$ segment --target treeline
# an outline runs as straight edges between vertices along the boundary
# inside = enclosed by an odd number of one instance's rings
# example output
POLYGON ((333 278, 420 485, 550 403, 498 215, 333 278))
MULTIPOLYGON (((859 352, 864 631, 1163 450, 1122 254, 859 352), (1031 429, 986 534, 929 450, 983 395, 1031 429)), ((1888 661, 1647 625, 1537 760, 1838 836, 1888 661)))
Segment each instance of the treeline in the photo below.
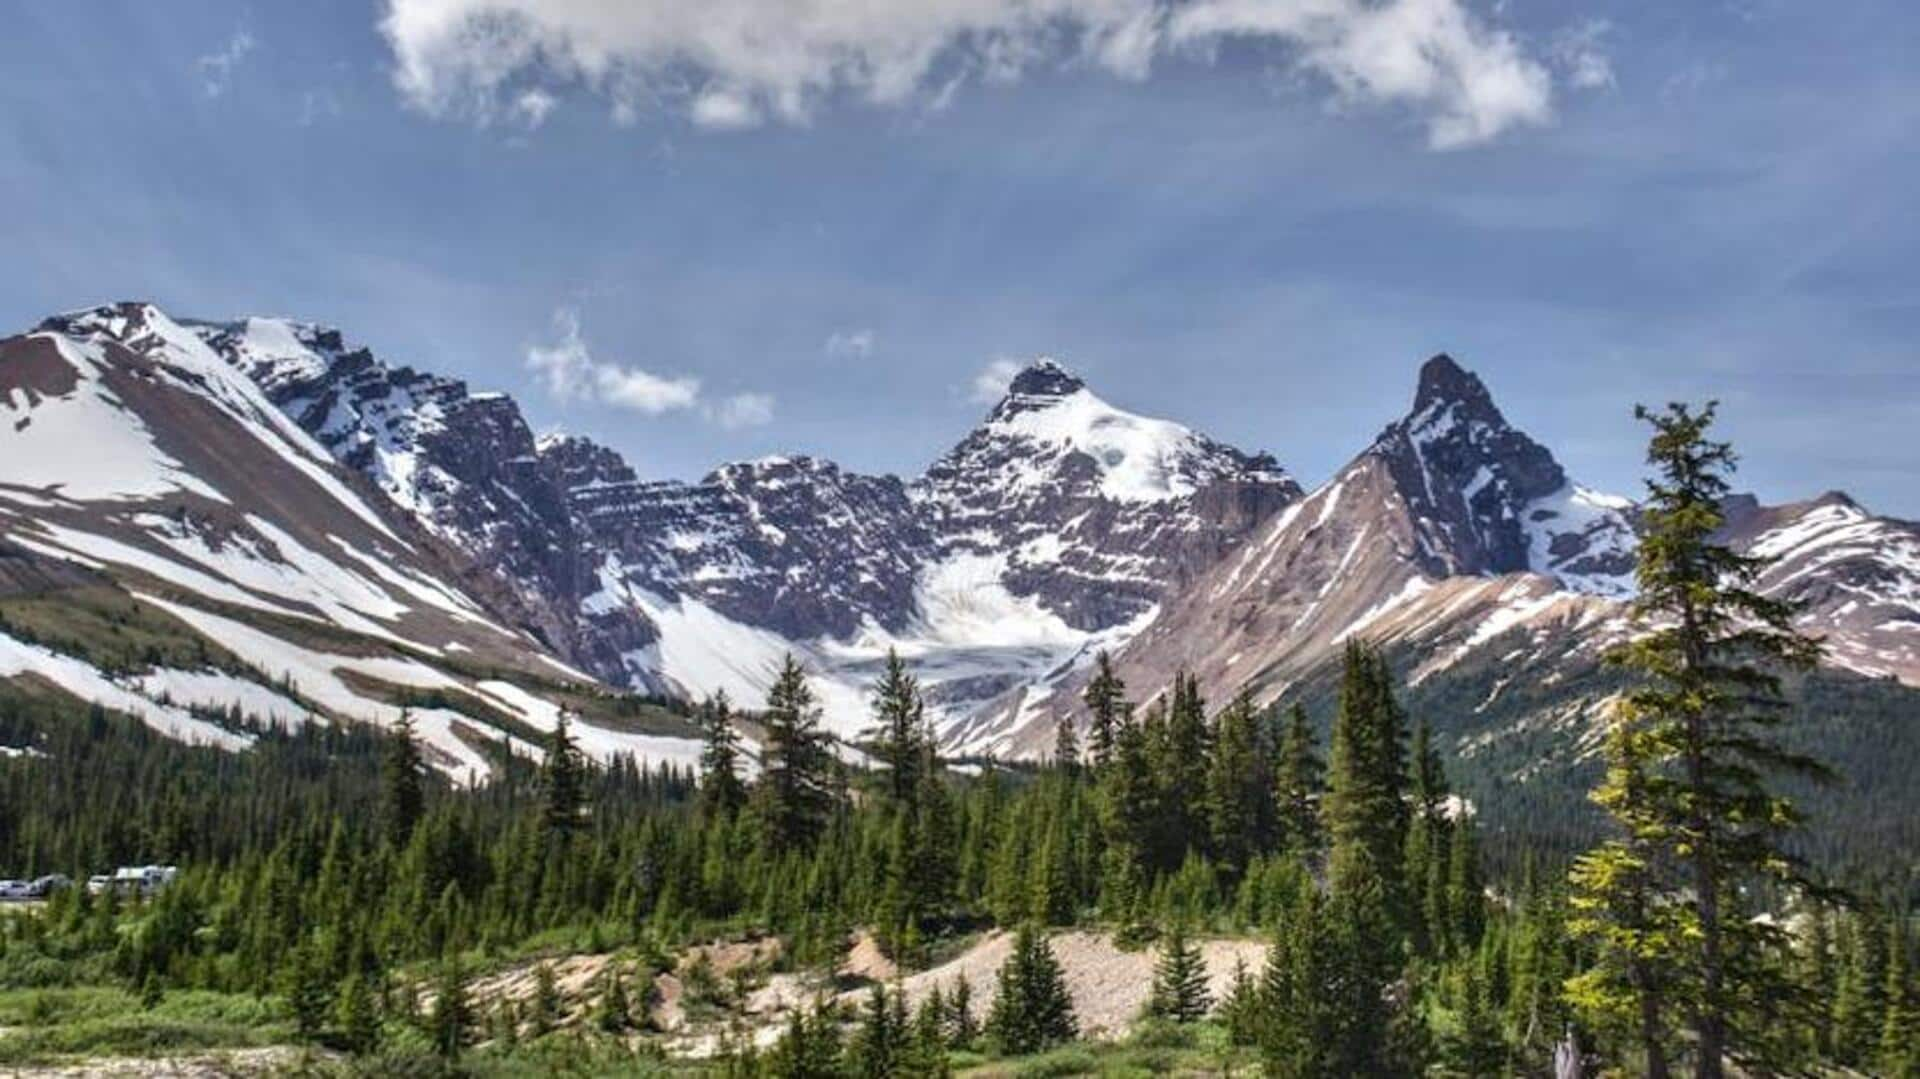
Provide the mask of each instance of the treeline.
POLYGON ((237 756, 169 743, 116 716, 11 693, 0 698, 0 740, 45 754, 0 759, 0 855, 21 870, 90 870, 118 860, 182 862, 181 880, 144 903, 67 891, 38 914, 0 920, 0 988, 118 982, 150 998, 188 987, 278 996, 304 1036, 362 1054, 404 1034, 453 1057, 477 1042, 539 1037, 553 1022, 550 985, 525 1009, 481 1011, 465 989, 472 969, 533 951, 632 949, 644 962, 634 978, 603 985, 592 1030, 624 1037, 645 1026, 651 978, 682 945, 728 933, 776 932, 789 966, 825 967, 866 927, 902 966, 928 962, 942 943, 988 925, 1020 930, 992 1007, 940 999, 909 1016, 899 992, 878 991, 849 1038, 838 1014, 801 1011, 771 1052, 731 1047, 728 1068, 775 1075, 940 1074, 955 1048, 1034 1053, 1078 1034, 1047 929, 1096 924, 1161 956, 1151 1008, 1166 1023, 1217 1022, 1273 1075, 1547 1074, 1557 1065, 1716 1076, 1730 1062, 1755 1075, 1846 1066, 1900 1076, 1920 1073, 1913 920, 1902 906, 1846 896, 1806 872, 1793 853, 1799 815, 1778 781, 1820 770, 1779 739, 1779 682, 1771 671, 1811 657, 1778 608, 1740 590, 1756 567, 1712 546, 1714 450, 1685 413, 1658 434, 1674 495, 1653 503, 1639 614, 1655 627, 1616 657, 1636 688, 1606 728, 1605 839, 1575 865, 1528 859, 1488 880, 1473 805, 1455 794, 1426 716, 1410 716, 1388 661, 1361 641, 1348 644, 1324 744, 1304 709, 1265 710, 1243 695, 1213 709, 1185 674, 1138 706, 1104 657, 1043 766, 959 775, 940 760, 920 685, 896 656, 873 686, 873 724, 851 752, 826 732, 803 670, 789 658, 755 717, 764 735, 751 761, 724 697, 697 709, 706 740, 699 775, 584 761, 562 722, 539 762, 504 759, 494 783, 456 792, 424 767, 411 729, 262 731, 257 749, 237 756), (1193 938, 1228 931, 1270 940, 1267 959, 1214 1001, 1199 976, 1193 938))

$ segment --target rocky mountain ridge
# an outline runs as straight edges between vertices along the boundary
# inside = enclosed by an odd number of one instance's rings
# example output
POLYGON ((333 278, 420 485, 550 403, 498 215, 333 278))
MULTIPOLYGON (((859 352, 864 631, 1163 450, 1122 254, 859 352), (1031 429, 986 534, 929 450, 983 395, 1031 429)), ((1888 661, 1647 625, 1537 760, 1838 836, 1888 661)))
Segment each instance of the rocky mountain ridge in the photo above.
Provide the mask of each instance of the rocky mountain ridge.
MULTIPOLYGON (((1547 449, 1508 423, 1481 380, 1444 355, 1422 366, 1410 409, 1326 483, 1307 493, 1273 460, 1108 404, 1062 364, 1043 358, 1022 371, 984 419, 918 477, 866 476, 805 455, 726 464, 697 482, 644 479, 616 452, 581 437, 535 435, 511 398, 385 361, 324 326, 283 320, 174 321, 150 305, 126 304, 58 317, 0 347, 0 385, 14 414, 10 466, 0 470, 0 532, 47 557, 90 559, 140 581, 142 559, 220 546, 229 531, 254 561, 326 581, 312 612, 332 625, 429 656, 470 648, 493 663, 687 698, 721 690, 751 705, 787 651, 808 664, 834 729, 850 735, 866 724, 866 686, 888 649, 899 649, 924 678, 947 744, 956 751, 1043 752, 1059 719, 1077 716, 1078 681, 1095 650, 1112 649, 1141 697, 1187 669, 1216 701, 1246 687, 1268 701, 1309 682, 1351 635, 1393 642, 1423 681, 1497 653, 1547 679, 1625 633, 1634 544, 1633 504, 1577 485, 1547 449), (425 604, 363 594, 372 565, 441 584, 490 629, 411 628, 425 604), (157 452, 80 470, 43 432, 59 422, 81 435, 128 437, 157 452), (279 474, 293 460, 323 492, 293 505, 254 476, 279 474), (290 557, 253 518, 283 529, 326 558, 290 557), (141 553, 61 538, 71 519, 141 553), (95 372, 106 396, 82 394, 61 367, 95 372), (172 392, 135 400, 144 372, 160 372, 172 392), (220 431, 221 452, 163 452, 220 431), (268 508, 233 521, 231 488, 268 508), (234 424, 266 435, 233 442, 234 424)), ((1728 536, 1741 547, 1781 558, 1764 587, 1808 603, 1808 625, 1827 634, 1836 666, 1920 683, 1920 531, 1833 496, 1784 507, 1730 502, 1728 536)))

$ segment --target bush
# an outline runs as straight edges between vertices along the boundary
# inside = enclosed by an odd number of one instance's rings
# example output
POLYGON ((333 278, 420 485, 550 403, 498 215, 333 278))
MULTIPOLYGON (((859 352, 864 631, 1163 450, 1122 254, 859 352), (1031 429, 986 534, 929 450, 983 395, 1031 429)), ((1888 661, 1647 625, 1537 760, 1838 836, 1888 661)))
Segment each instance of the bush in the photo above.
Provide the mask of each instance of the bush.
POLYGON ((1091 1051, 1082 1047, 1070 1047, 1052 1051, 1024 1062, 1014 1073, 1019 1076, 1031 1077, 1072 1076, 1098 1074, 1101 1070, 1099 1061, 1091 1051))

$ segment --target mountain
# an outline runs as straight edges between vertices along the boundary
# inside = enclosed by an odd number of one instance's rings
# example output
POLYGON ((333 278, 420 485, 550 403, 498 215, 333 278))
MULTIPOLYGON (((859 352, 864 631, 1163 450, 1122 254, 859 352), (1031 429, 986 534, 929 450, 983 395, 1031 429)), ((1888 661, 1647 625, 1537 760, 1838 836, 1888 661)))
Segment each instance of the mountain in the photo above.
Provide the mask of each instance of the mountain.
MULTIPOLYGON (((1245 689, 1262 702, 1296 698, 1325 677, 1347 639, 1359 637, 1388 645, 1414 684, 1447 678, 1492 656, 1509 672, 1474 705, 1483 711, 1509 683, 1532 677, 1568 691, 1541 697, 1536 710, 1516 722, 1550 720, 1579 739, 1588 736, 1605 694, 1581 696, 1604 650, 1631 630, 1625 603, 1633 594, 1634 508, 1626 499, 1598 493, 1571 481, 1549 451, 1508 422, 1479 378, 1443 354, 1422 365, 1411 408, 1333 478, 1270 520, 1183 592, 1117 654, 1118 672, 1143 697, 1159 691, 1181 670, 1193 674, 1216 702, 1245 689)), ((1920 614, 1920 569, 1913 525, 1869 515, 1842 495, 1766 509, 1747 496, 1730 501, 1725 539, 1739 549, 1780 559, 1760 583, 1763 593, 1807 603, 1800 624, 1828 638, 1829 662, 1843 669, 1920 684, 1913 658, 1913 622, 1920 614)), ((1004 697, 978 715, 967 732, 969 748, 1023 755, 1045 751, 1058 721, 1078 717, 1083 673, 1074 670, 1037 689, 1004 697)))
MULTIPOLYGON (((436 577, 482 597, 520 644, 613 686, 692 699, 721 689, 748 704, 759 700, 785 652, 807 662, 834 729, 850 734, 866 725, 866 684, 890 648, 918 664, 940 717, 961 723, 978 704, 1085 659, 1093 647, 1116 645, 1300 490, 1270 456, 1245 454, 1170 422, 1141 417, 1106 404, 1065 367, 1046 359, 1023 371, 985 421, 917 479, 862 475, 805 455, 726 464, 695 483, 643 479, 616 453, 581 437, 536 437, 510 398, 380 359, 327 326, 280 319, 175 322, 150 305, 128 304, 53 319, 21 340, 130 344, 157 363, 213 370, 294 435, 328 476, 353 484, 360 509, 406 528, 436 553, 436 577)), ((364 541, 338 544, 384 566, 387 549, 364 541)), ((230 454, 232 467, 248 468, 249 454, 230 454)), ((200 463, 181 470, 182 483, 200 475, 200 463)))
MULTIPOLYGON (((458 502, 396 502, 371 480, 409 474, 394 437, 369 443, 331 437, 348 429, 338 395, 325 407, 284 394, 309 374, 253 347, 307 336, 345 376, 367 370, 332 337, 279 323, 219 328, 177 322, 149 304, 121 304, 50 318, 30 333, 0 341, 0 391, 6 434, 0 461, 0 532, 16 570, 0 577, 0 675, 25 677, 139 716, 168 733, 233 746, 251 739, 226 713, 265 723, 298 724, 319 716, 391 725, 407 705, 435 764, 458 776, 488 774, 501 744, 528 751, 565 706, 581 713, 581 742, 600 757, 623 751, 690 762, 696 747, 686 723, 661 714, 644 723, 614 719, 606 693, 521 628, 528 616, 515 595, 443 539, 458 502), (59 565, 90 571, 78 581, 59 565)), ((381 429, 424 441, 463 413, 459 396, 433 380, 391 381, 381 429)))
MULTIPOLYGON (((1421 366, 1410 407, 1333 477, 1307 493, 1272 459, 1112 405, 1059 362, 1035 360, 978 423, 916 478, 864 475, 811 456, 783 456, 723 465, 695 482, 644 478, 617 452, 578 436, 536 436, 511 398, 386 361, 324 326, 287 320, 175 321, 149 304, 121 304, 57 317, 1 345, 0 676, 59 686, 186 736, 244 745, 248 732, 211 714, 217 704, 282 723, 318 716, 389 723, 408 704, 449 772, 484 772, 501 745, 532 744, 567 706, 593 752, 691 761, 687 721, 634 692, 687 700, 720 690, 752 707, 787 652, 808 666, 831 728, 849 736, 867 725, 867 687, 890 648, 915 666, 949 750, 1024 755, 1044 752, 1059 720, 1080 718, 1079 690, 1094 652, 1107 648, 1140 699, 1189 670, 1215 703, 1245 689, 1262 701, 1325 702, 1341 644, 1356 635, 1382 643, 1409 679, 1409 700, 1443 710, 1447 746, 1515 787, 1590 766, 1596 718, 1617 686, 1598 661, 1628 631, 1637 508, 1574 482, 1547 448, 1507 421, 1482 380, 1445 355, 1421 366)), ((1831 670, 1877 700, 1920 680, 1920 525, 1879 517, 1838 493, 1771 508, 1743 495, 1727 503, 1729 543, 1776 559, 1761 589, 1804 605, 1803 625, 1826 637, 1831 670)))

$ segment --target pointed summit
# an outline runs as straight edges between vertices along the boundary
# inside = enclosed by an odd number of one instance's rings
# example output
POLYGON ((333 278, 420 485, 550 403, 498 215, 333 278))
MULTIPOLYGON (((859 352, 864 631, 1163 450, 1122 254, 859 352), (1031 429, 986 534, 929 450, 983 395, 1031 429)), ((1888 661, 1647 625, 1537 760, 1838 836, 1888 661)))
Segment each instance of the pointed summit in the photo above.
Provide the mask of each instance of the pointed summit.
POLYGON ((1008 388, 1008 397, 1065 397, 1086 388, 1083 379, 1051 357, 1043 356, 1034 360, 1014 377, 1008 388))
POLYGON ((1493 420, 1501 419, 1500 414, 1484 384, 1478 376, 1462 367, 1447 353, 1438 353, 1421 366, 1413 411, 1416 416, 1435 405, 1456 404, 1465 406, 1476 416, 1490 415, 1493 420))

